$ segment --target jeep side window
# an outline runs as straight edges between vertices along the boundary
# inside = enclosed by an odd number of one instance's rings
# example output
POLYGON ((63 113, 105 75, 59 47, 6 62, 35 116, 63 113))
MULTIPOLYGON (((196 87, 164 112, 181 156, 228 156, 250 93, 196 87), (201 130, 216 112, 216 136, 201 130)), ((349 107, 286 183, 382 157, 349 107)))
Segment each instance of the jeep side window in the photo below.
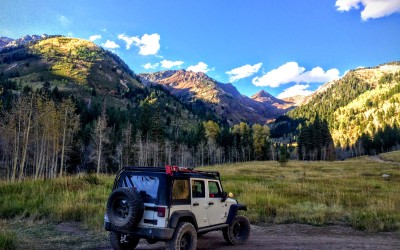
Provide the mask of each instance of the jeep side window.
POLYGON ((205 198, 205 185, 204 181, 198 180, 192 180, 192 197, 195 198, 205 198))
POLYGON ((190 204, 190 199, 189 180, 187 179, 175 179, 173 183, 172 198, 172 203, 173 205, 177 205, 190 204))
POLYGON ((218 184, 218 182, 213 181, 209 181, 208 183, 209 193, 209 197, 212 198, 219 198, 221 197, 221 193, 220 188, 218 184))

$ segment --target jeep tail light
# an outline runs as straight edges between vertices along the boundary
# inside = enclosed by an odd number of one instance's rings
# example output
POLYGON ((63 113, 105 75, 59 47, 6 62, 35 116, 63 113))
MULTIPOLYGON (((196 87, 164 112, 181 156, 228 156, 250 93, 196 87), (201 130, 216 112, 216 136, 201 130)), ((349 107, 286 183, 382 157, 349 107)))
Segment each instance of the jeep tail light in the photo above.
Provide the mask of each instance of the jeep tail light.
POLYGON ((157 209, 157 213, 158 217, 165 217, 166 208, 164 207, 158 207, 157 209))

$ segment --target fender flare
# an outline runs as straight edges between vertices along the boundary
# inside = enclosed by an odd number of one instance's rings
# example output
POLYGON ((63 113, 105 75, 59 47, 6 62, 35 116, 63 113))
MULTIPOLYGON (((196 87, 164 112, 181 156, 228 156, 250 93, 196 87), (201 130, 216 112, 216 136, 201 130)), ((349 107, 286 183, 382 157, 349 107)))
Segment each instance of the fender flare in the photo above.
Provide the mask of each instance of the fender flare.
POLYGON ((168 223, 169 228, 176 228, 176 225, 177 227, 179 221, 182 220, 192 223, 196 230, 198 229, 196 218, 194 214, 190 211, 186 210, 182 210, 173 212, 170 218, 169 225, 168 223))
POLYGON ((239 204, 234 204, 232 205, 231 205, 227 219, 226 223, 230 225, 237 214, 237 211, 242 210, 247 211, 247 206, 239 204))

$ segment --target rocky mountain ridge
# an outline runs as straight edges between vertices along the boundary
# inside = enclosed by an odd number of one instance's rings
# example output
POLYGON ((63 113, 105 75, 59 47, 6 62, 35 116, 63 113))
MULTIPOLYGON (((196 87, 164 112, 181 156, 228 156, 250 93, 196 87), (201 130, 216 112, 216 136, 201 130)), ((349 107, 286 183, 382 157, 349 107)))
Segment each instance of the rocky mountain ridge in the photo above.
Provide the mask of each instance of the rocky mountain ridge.
MULTIPOLYGON (((284 99, 280 99, 275 97, 264 90, 261 90, 261 91, 252 96, 251 99, 255 100, 255 101, 269 105, 272 105, 279 109, 285 110, 289 110, 295 106, 298 106, 294 98, 293 101, 284 99)), ((296 97, 296 99, 299 98, 301 97, 296 97)))
POLYGON ((289 112, 287 115, 293 119, 313 120, 318 115, 320 119, 326 120, 329 125, 330 131, 336 146, 344 147, 360 143, 360 138, 367 136, 373 137, 376 133, 385 129, 400 127, 400 62, 392 62, 372 67, 350 70, 346 75, 339 79, 324 84, 320 88, 307 98, 303 105, 289 112))
POLYGON ((310 98, 309 96, 298 95, 294 96, 293 96, 281 99, 284 100, 286 102, 291 103, 296 107, 300 106, 306 103, 309 98, 310 98))
MULTIPOLYGON (((85 40, 60 36, 36 35, 28 35, 17 39, 13 39, 5 37, 0 37, 0 51, 1 55, 0 62, 0 71, 7 76, 19 75, 24 78, 19 80, 23 85, 35 83, 40 84, 35 86, 40 86, 47 81, 51 83, 57 79, 69 83, 78 84, 93 91, 114 96, 120 96, 126 94, 132 89, 161 85, 173 95, 191 107, 198 109, 212 116, 216 114, 218 118, 232 125, 242 122, 263 124, 283 114, 294 105, 290 102, 282 101, 262 91, 253 99, 243 95, 230 83, 221 83, 211 78, 204 73, 181 70, 170 70, 148 74, 137 75, 118 57, 91 42, 85 40)), ((72 90, 76 87, 70 85, 66 86, 62 85, 63 89, 68 88, 72 90)))
MULTIPOLYGON (((13 94, 18 95, 35 91, 58 98, 65 96, 71 97, 85 110, 82 119, 88 121, 101 111, 103 104, 114 115, 110 120, 134 118, 138 119, 145 116, 149 119, 141 119, 142 124, 135 124, 142 133, 146 133, 153 128, 152 119, 157 111, 163 116, 157 116, 159 126, 169 128, 166 132, 172 137, 175 130, 185 132, 192 131, 203 118, 200 114, 195 114, 188 108, 166 91, 159 88, 147 87, 142 84, 135 73, 116 55, 89 41, 82 39, 53 36, 33 42, 28 42, 22 46, 9 47, 0 51, 0 88, 5 90, 1 93, 11 100, 13 94), (174 128, 170 125, 174 121, 174 128)), ((210 119, 214 118, 213 114, 209 114, 210 119)), ((20 39, 26 41, 30 39, 20 39)))
POLYGON ((28 84, 35 83, 39 84, 45 81, 52 82, 56 80, 80 85, 83 87, 101 91, 107 91, 111 94, 118 92, 123 93, 129 90, 130 87, 137 88, 142 86, 135 78, 133 71, 117 56, 112 53, 105 50, 93 43, 82 39, 43 35, 41 36, 34 35, 32 36, 27 36, 11 41, 4 49, 0 51, 0 70, 6 76, 11 76, 18 75, 23 78, 19 82, 28 84))
POLYGON ((200 72, 195 72, 183 70, 168 70, 160 72, 139 74, 140 80, 145 85, 161 85, 172 94, 188 104, 198 101, 203 102, 205 106, 218 114, 222 119, 226 119, 229 124, 236 124, 241 122, 258 123, 262 124, 283 114, 288 110, 291 104, 273 97, 264 91, 259 94, 257 98, 253 99, 243 95, 230 83, 221 83, 211 78, 204 73, 200 72), (271 97, 266 98, 267 94, 271 97))
POLYGON ((49 37, 47 34, 43 34, 41 35, 27 35, 17 39, 14 39, 6 37, 0 37, 0 52, 2 49, 15 47, 19 46, 24 45, 30 42, 33 42, 48 38, 49 37))

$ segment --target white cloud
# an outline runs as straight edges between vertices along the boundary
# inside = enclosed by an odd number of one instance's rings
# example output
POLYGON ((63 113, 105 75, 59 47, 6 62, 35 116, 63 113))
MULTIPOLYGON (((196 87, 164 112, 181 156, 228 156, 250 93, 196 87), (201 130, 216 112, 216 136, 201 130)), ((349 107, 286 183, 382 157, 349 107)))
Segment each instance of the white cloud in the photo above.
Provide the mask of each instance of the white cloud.
POLYGON ((93 35, 89 37, 89 40, 93 42, 96 40, 103 38, 100 36, 102 35, 93 35))
POLYGON ((336 5, 338 11, 348 11, 352 9, 352 8, 359 9, 359 4, 360 0, 337 0, 335 4, 335 7, 336 5))
POLYGON ((147 63, 144 65, 142 65, 142 67, 148 70, 151 69, 156 69, 159 65, 159 63, 151 64, 152 63, 147 63))
POLYGON ((230 82, 234 82, 241 79, 251 76, 258 72, 262 65, 262 63, 259 63, 252 66, 248 64, 231 70, 226 72, 226 74, 230 75, 230 82))
POLYGON ((102 44, 103 47, 109 49, 115 49, 121 47, 113 41, 109 40, 106 41, 106 42, 102 44))
POLYGON ((365 21, 371 18, 378 18, 390 15, 397 12, 400 12, 400 0, 337 0, 335 5, 338 11, 345 12, 349 11, 354 8, 358 10, 361 4, 364 8, 361 12, 361 18, 365 21))
POLYGON ((177 66, 180 66, 185 62, 181 61, 174 61, 164 60, 159 63, 161 63, 161 67, 169 69, 170 68, 177 66))
POLYGON ((129 37, 124 34, 120 34, 116 37, 119 37, 117 38, 126 42, 126 49, 129 50, 132 44, 135 40, 140 39, 136 37, 129 37))
POLYGON ((149 34, 144 34, 141 39, 136 42, 136 46, 140 47, 139 48, 139 54, 144 55, 156 55, 160 48, 160 37, 156 32, 155 34, 147 35, 149 34))
POLYGON ((64 26, 69 26, 72 22, 66 17, 62 15, 59 17, 59 19, 60 23, 64 26))
POLYGON ((274 69, 260 77, 253 78, 252 83, 257 86, 263 86, 278 87, 282 84, 293 82, 298 83, 302 82, 306 83, 319 82, 327 82, 339 78, 339 72, 336 68, 325 71, 320 67, 316 67, 309 71, 305 71, 305 67, 301 67, 295 62, 289 62, 276 69, 274 69))
POLYGON ((322 83, 323 82, 327 82, 336 79, 340 78, 338 70, 334 68, 334 69, 327 70, 326 72, 320 67, 316 67, 309 71, 305 72, 299 76, 296 82, 303 82, 307 83, 316 82, 322 83))
POLYGON ((297 84, 295 85, 290 87, 286 89, 281 93, 277 96, 280 100, 281 99, 298 95, 306 96, 310 95, 313 91, 307 90, 308 87, 309 89, 309 85, 305 85, 297 84))
POLYGON ((203 62, 200 62, 196 65, 190 66, 187 68, 188 71, 199 72, 207 73, 208 71, 213 70, 208 68, 208 65, 203 62))
POLYGON ((126 42, 126 49, 128 49, 129 50, 132 45, 132 44, 138 47, 139 49, 139 54, 142 55, 156 55, 160 48, 160 35, 156 33, 155 34, 147 35, 149 34, 144 34, 141 38, 137 37, 131 37, 127 36, 124 34, 120 34, 119 33, 118 38, 126 42))
POLYGON ((182 61, 175 61, 163 60, 159 63, 151 64, 152 63, 147 63, 144 65, 142 65, 143 68, 148 69, 155 69, 160 66, 163 68, 169 69, 173 67, 180 66, 185 63, 182 61))
POLYGON ((285 64, 276 69, 274 69, 269 72, 265 74, 261 77, 257 77, 253 78, 252 83, 257 86, 264 86, 277 87, 285 83, 293 82, 305 69, 301 67, 300 68, 296 62, 289 62, 285 64))

